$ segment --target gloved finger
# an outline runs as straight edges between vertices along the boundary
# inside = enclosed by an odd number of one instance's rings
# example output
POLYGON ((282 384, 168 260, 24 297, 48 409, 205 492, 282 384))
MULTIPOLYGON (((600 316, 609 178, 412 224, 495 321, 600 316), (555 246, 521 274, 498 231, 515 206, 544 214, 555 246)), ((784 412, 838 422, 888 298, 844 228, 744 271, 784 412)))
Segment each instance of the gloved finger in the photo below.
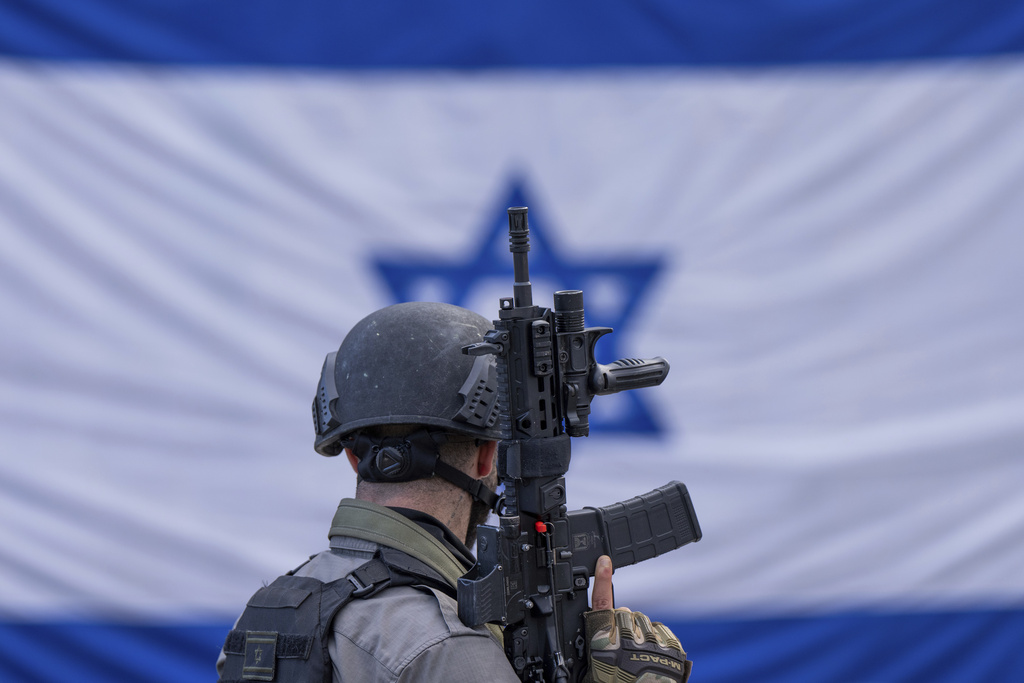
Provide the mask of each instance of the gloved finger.
POLYGON ((659 646, 677 650, 685 656, 681 643, 672 631, 659 622, 653 622, 653 633, 656 641, 659 646))

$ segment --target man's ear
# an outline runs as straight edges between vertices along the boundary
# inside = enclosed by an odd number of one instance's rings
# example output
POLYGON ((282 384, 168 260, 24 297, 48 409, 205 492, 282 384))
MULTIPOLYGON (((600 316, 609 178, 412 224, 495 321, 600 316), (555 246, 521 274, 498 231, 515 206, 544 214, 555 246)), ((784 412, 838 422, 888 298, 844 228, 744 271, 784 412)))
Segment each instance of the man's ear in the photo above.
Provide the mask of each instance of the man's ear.
POLYGON ((490 475, 495 465, 495 458, 497 443, 496 441, 486 441, 478 447, 477 454, 475 478, 481 479, 490 475))
POLYGON ((350 448, 345 448, 345 453, 352 468, 354 472, 358 473, 358 469, 359 461, 350 448))

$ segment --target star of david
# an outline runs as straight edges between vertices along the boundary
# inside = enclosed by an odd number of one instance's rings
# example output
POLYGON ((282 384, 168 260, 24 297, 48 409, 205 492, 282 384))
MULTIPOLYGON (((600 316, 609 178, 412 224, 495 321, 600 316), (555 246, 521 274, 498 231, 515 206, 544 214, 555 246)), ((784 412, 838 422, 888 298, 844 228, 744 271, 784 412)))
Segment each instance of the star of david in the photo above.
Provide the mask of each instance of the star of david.
MULTIPOLYGON (((507 207, 529 206, 530 243, 529 264, 534 304, 551 308, 553 292, 562 289, 583 290, 587 326, 609 326, 615 331, 599 340, 594 353, 598 362, 607 363, 626 356, 620 348, 621 333, 634 325, 638 305, 663 265, 658 258, 633 258, 620 254, 594 256, 600 249, 589 250, 586 256, 565 254, 550 238, 553 230, 535 203, 531 203, 522 183, 513 182, 505 200, 486 216, 488 222, 476 247, 465 254, 451 257, 395 255, 377 257, 375 265, 397 302, 416 301, 443 301, 474 310, 492 319, 496 317, 499 297, 512 296, 513 271, 511 255, 508 250, 508 230, 507 207)), ((645 401, 643 389, 594 398, 590 432, 658 435, 661 431, 645 401)))

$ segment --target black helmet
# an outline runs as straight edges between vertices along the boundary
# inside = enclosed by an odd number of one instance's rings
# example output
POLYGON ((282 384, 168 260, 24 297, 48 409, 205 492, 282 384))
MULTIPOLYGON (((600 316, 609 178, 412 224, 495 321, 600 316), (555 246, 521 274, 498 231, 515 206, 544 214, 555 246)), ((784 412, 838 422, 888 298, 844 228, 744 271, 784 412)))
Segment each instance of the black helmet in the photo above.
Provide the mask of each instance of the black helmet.
POLYGON ((393 424, 421 425, 489 440, 501 439, 497 424, 498 411, 496 369, 493 355, 472 356, 462 353, 463 346, 480 341, 493 324, 474 312, 450 304, 412 302, 393 305, 374 312, 357 323, 347 335, 338 350, 326 357, 313 407, 313 417, 316 430, 314 449, 322 455, 338 455, 348 439, 364 428, 393 424))

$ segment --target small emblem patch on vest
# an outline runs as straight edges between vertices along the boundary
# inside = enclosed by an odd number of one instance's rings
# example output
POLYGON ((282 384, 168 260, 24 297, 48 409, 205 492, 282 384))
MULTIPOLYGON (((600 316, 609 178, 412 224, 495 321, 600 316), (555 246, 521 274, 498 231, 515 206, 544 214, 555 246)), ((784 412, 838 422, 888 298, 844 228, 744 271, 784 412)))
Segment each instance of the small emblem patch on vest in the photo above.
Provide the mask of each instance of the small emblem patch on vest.
POLYGON ((275 676, 277 642, 278 632, 246 631, 245 651, 242 676, 244 680, 267 681, 273 681, 275 676))

